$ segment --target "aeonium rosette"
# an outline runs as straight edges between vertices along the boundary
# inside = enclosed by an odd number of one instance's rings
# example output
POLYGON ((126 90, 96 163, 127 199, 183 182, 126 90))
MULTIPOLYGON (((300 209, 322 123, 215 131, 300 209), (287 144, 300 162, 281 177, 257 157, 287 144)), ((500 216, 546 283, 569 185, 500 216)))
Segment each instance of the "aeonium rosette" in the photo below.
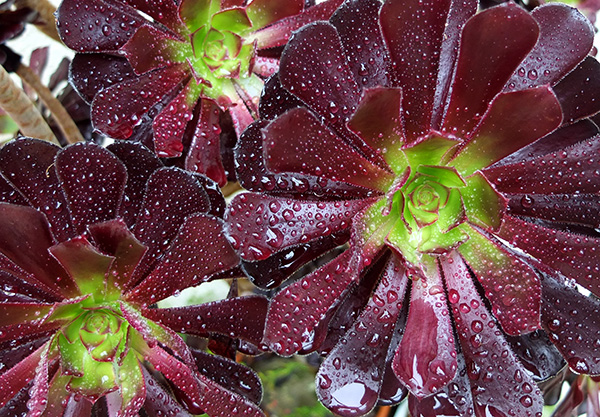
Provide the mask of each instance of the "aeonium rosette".
POLYGON ((328 18, 342 0, 329 0, 316 5, 305 6, 305 0, 274 1, 270 0, 181 0, 140 1, 134 0, 64 0, 57 12, 58 30, 64 43, 77 52, 71 67, 71 81, 80 93, 92 106, 92 120, 97 130, 116 139, 138 139, 154 149, 159 157, 183 157, 177 162, 186 169, 208 175, 222 186, 234 172, 226 172, 227 162, 222 160, 221 137, 231 135, 231 120, 237 135, 257 117, 257 102, 265 79, 278 68, 278 48, 285 44, 292 31, 309 22, 328 18))
POLYGON ((36 139, 19 139, 0 149, 0 338, 0 414, 37 416, 136 415, 169 415, 188 416, 192 414, 263 416, 258 406, 262 392, 256 374, 233 360, 190 347, 178 332, 189 333, 191 337, 210 338, 215 334, 228 339, 226 350, 213 343, 216 352, 239 348, 252 353, 262 337, 266 304, 262 297, 232 297, 211 303, 175 308, 157 308, 157 302, 185 289, 211 280, 237 276, 239 259, 222 233, 224 200, 213 180, 175 168, 165 168, 155 155, 139 144, 124 142, 110 145, 107 149, 91 144, 76 144, 63 149, 36 139), (251 318, 240 312, 253 310, 251 318))
POLYGON ((281 355, 318 351, 326 356, 317 376, 317 390, 322 403, 344 417, 366 414, 376 404, 398 403, 408 392, 411 415, 541 416, 543 397, 537 385, 554 376, 566 362, 578 373, 599 374, 597 337, 600 333, 598 294, 599 146, 598 127, 587 118, 599 112, 598 87, 600 64, 589 56, 594 34, 589 22, 573 8, 558 4, 542 6, 530 13, 510 2, 476 14, 477 1, 348 0, 325 22, 312 23, 295 33, 282 53, 280 71, 266 82, 260 106, 261 120, 249 126, 236 147, 236 166, 239 182, 251 192, 234 198, 226 215, 229 238, 243 259, 242 266, 258 286, 274 289, 293 277, 270 302, 264 342, 281 355), (298 269, 316 258, 320 268, 302 276, 298 269))

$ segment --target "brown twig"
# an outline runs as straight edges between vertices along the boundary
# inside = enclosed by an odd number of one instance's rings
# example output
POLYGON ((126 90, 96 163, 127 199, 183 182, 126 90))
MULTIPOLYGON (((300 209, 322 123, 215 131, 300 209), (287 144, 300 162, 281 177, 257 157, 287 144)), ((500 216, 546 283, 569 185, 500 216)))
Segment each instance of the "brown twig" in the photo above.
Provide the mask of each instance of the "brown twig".
POLYGON ((85 140, 75 123, 58 99, 56 99, 52 93, 41 81, 37 74, 30 68, 24 64, 20 64, 17 69, 16 74, 35 91, 39 98, 49 110, 53 118, 56 122, 63 133, 68 143, 73 143, 85 140))
POLYGON ((61 41, 56 28, 55 14, 56 10, 54 5, 47 0, 17 0, 16 5, 18 8, 23 7, 27 7, 37 12, 39 16, 38 21, 34 23, 37 29, 49 37, 61 43, 61 41))
POLYGON ((17 124, 24 135, 49 141, 58 144, 58 141, 50 128, 32 101, 27 96, 22 89, 15 84, 4 67, 0 66, 0 106, 17 124))
POLYGON ((376 417, 388 417, 390 413, 391 409, 390 406, 384 406, 380 407, 377 413, 376 417))

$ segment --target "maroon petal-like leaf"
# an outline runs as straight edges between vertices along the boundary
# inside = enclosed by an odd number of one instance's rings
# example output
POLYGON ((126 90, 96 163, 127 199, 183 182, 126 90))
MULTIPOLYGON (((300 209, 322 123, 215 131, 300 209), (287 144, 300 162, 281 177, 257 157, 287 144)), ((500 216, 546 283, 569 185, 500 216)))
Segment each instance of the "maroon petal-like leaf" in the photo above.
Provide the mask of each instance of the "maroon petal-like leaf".
POLYGON ((206 193, 191 174, 176 168, 161 168, 153 173, 148 181, 142 207, 133 232, 140 242, 149 247, 140 266, 136 271, 130 285, 134 286, 150 268, 154 263, 156 257, 165 252, 172 240, 177 234, 185 218, 194 213, 210 211, 210 203, 206 193))
POLYGON ((420 399, 435 393, 444 387, 455 377, 457 366, 455 345, 446 298, 439 269, 437 262, 433 261, 429 265, 429 276, 420 278, 412 277, 411 296, 408 317, 403 337, 393 359, 392 367, 396 375, 410 391, 414 395, 420 399))
POLYGON ((47 344, 44 344, 9 370, 0 375, 0 407, 2 407, 25 386, 30 381, 34 378, 37 366, 40 361, 45 350, 47 350, 47 344))
POLYGON ((62 41, 70 48, 79 52, 98 52, 117 51, 146 20, 134 10, 117 1, 105 0, 98 0, 89 5, 76 0, 64 0, 57 11, 57 27, 62 41))
POLYGON ((538 194, 534 195, 524 194, 510 195, 509 208, 511 214, 515 215, 532 217, 555 222, 571 224, 576 224, 598 228, 600 227, 600 194, 538 194))
POLYGON ((148 15, 156 21, 161 23, 176 33, 181 33, 185 31, 185 27, 180 19, 176 6, 173 0, 109 0, 111 3, 117 1, 127 4, 137 11, 140 11, 148 15))
POLYGON ((525 163, 516 163, 497 167, 486 170, 485 175, 500 191, 515 194, 572 194, 574 189, 583 194, 597 193, 600 189, 597 173, 599 168, 600 137, 596 136, 540 157, 530 160, 525 163))
POLYGON ((118 139, 126 139, 132 135, 134 127, 138 125, 141 117, 150 110, 153 106, 179 86, 189 73, 185 65, 175 65, 170 67, 158 69, 147 73, 141 76, 103 89, 96 95, 92 104, 92 120, 95 128, 109 136, 118 139))
POLYGON ((202 99, 199 118, 185 162, 185 168, 193 172, 204 174, 223 187, 227 182, 227 177, 221 159, 221 145, 220 136, 221 132, 220 121, 220 113, 218 104, 212 100, 208 99, 202 99))
POLYGON ((210 209, 207 213, 219 218, 223 218, 226 208, 226 202, 224 197, 219 186, 216 182, 209 178, 203 175, 194 174, 194 177, 207 194, 210 202, 210 209))
POLYGON ((319 122, 311 112, 304 108, 298 108, 290 110, 269 124, 265 131, 266 138, 264 151, 267 168, 277 173, 288 172, 294 172, 326 178, 334 181, 338 181, 382 192, 395 179, 392 173, 379 167, 364 157, 350 145, 332 133, 329 129, 319 122))
POLYGON ((520 363, 503 338, 492 317, 487 310, 472 281, 466 265, 457 253, 452 253, 450 259, 442 261, 443 268, 454 320, 463 354, 466 361, 476 415, 489 415, 508 416, 513 415, 533 417, 540 414, 544 405, 543 398, 533 379, 520 363))
POLYGON ((575 280, 581 285, 600 296, 600 284, 597 278, 600 267, 600 239, 548 228, 521 220, 511 216, 505 216, 503 224, 497 235, 511 244, 537 259, 543 264, 575 280))
POLYGON ((199 372, 220 385, 247 398, 256 404, 259 404, 262 397, 262 387, 258 375, 248 367, 231 360, 213 354, 209 354, 198 350, 192 350, 199 372))
POLYGON ((452 0, 451 2, 443 37, 440 53, 436 88, 434 98, 433 112, 432 116, 431 125, 435 130, 440 130, 440 125, 447 103, 459 49, 460 36, 464 25, 477 11, 478 2, 473 0, 452 0))
POLYGON ((118 56, 106 54, 95 54, 76 54, 71 62, 69 80, 78 92, 87 103, 91 103, 98 92, 103 89, 122 82, 130 80, 136 77, 131 65, 125 58, 118 56))
POLYGON ((560 126, 563 117, 560 104, 551 89, 545 85, 540 87, 498 95, 490 105, 488 110, 470 140, 461 147, 451 163, 463 176, 469 176, 478 170, 486 167, 553 131, 560 126))
POLYGON ((12 204, 28 206, 29 204, 23 195, 12 186, 0 172, 0 202, 4 202, 12 204))
POLYGON ((411 396, 408 399, 408 405, 412 417, 430 417, 430 413, 435 409, 436 415, 464 417, 475 417, 472 398, 465 360, 462 355, 458 355, 457 360, 458 366, 455 378, 447 385, 435 394, 421 399, 411 396))
POLYGON ((529 13, 511 2, 501 6, 488 9, 472 17, 465 25, 462 32, 460 50, 448 110, 443 123, 444 130, 460 136, 472 131, 496 94, 500 92, 518 66, 535 45, 539 34, 539 27, 529 13))
MULTIPOLYGON (((187 122, 193 118, 193 112, 197 98, 192 90, 192 86, 195 81, 191 78, 183 89, 178 93, 176 97, 165 106, 153 120, 154 146, 157 156, 167 158, 180 156, 184 148, 182 140, 188 124, 187 122)), ((215 156, 219 157, 219 153, 215 156)))
POLYGON ((0 316, 2 316, 2 326, 6 326, 28 322, 39 322, 51 311, 52 304, 48 304, 35 302, 18 302, 16 303, 4 303, 0 304, 0 316))
POLYGON ((233 337, 238 337, 256 345, 259 345, 263 335, 267 304, 267 300, 260 296, 247 296, 243 297, 222 300, 200 305, 165 309, 145 309, 143 313, 145 317, 158 322, 175 331, 203 336, 207 336, 211 333, 217 333, 233 337))
POLYGON ((266 289, 272 289, 276 288, 303 265, 325 253, 347 242, 349 238, 350 234, 346 229, 340 233, 334 234, 305 243, 291 247, 286 248, 273 254, 264 260, 253 262, 242 260, 241 265, 244 272, 256 286, 266 289))
POLYGON ((353 200, 329 202, 316 202, 270 197, 249 193, 237 196, 230 205, 227 217, 227 227, 233 246, 245 260, 256 261, 265 259, 283 248, 309 242, 318 238, 339 232, 350 227, 352 218, 358 211, 371 204, 373 200, 353 200))
MULTIPOLYGON (((54 244, 49 225, 45 217, 41 212, 29 207, 0 203, 0 252, 34 278, 43 284, 48 291, 57 296, 73 296, 78 294, 77 287, 67 274, 46 250, 54 244)), ((25 279, 30 278, 25 275, 25 279)))
POLYGON ((600 111, 600 83, 598 75, 600 71, 600 64, 594 57, 587 57, 584 61, 555 86, 554 90, 563 109, 565 122, 571 122, 595 115, 600 111))
POLYGON ((151 375, 145 367, 141 367, 145 382, 146 382, 146 399, 144 403, 144 410, 151 416, 160 416, 162 414, 167 416, 180 417, 192 417, 179 403, 176 399, 172 397, 162 385, 151 375))
MULTIPOLYGON (((296 15, 303 11, 304 7, 304 0, 290 0, 283 2, 275 2, 268 0, 253 0, 245 9, 252 23, 252 27, 256 30, 264 27, 276 21, 287 17, 296 15)), ((245 2, 240 2, 240 6, 245 2)))
POLYGON ((201 374, 198 377, 201 383, 200 385, 203 389, 204 402, 200 405, 206 413, 212 417, 230 417, 233 415, 238 415, 241 417, 265 417, 259 406, 254 403, 245 397, 234 392, 222 386, 201 374))
POLYGON ((547 4, 542 7, 535 8, 532 13, 532 17, 536 20, 540 28, 540 36, 538 42, 510 79, 506 89, 510 91, 523 89, 546 84, 553 85, 569 72, 588 55, 593 45, 594 30, 588 19, 576 9, 562 4, 547 4))
POLYGON ((98 223, 93 225, 88 228, 89 232, 98 248, 103 252, 114 258, 107 276, 107 287, 123 289, 148 248, 139 242, 131 232, 122 219, 115 219, 102 223, 98 223))
POLYGON ((73 237, 75 233, 72 227, 70 214, 54 168, 54 159, 60 148, 48 142, 34 139, 22 139, 8 143, 3 147, 0 153, 0 169, 5 177, 25 196, 32 206, 43 212, 47 217, 52 229, 53 235, 60 241, 73 237))
POLYGON ((379 25, 379 12, 381 8, 381 2, 376 0, 361 1, 353 0, 344 2, 331 17, 330 21, 336 28, 340 37, 345 53, 349 60, 349 66, 360 89, 378 86, 388 85, 387 66, 388 56, 379 25), (360 19, 355 18, 360 15, 360 19))
POLYGON ((458 250, 474 273, 486 292, 486 298, 491 302, 494 315, 499 321, 504 331, 512 335, 516 335, 529 332, 540 328, 539 318, 541 299, 541 288, 538 274, 530 267, 495 241, 472 227, 469 232, 470 239, 461 245, 458 250))
MULTIPOLYGON (((281 84, 278 72, 265 81, 264 87, 260 98, 259 107, 259 111, 261 119, 266 119, 271 120, 284 113, 288 110, 293 108, 302 106, 303 102, 284 88, 281 84)), ((259 123, 258 121, 255 125, 259 123)))
POLYGON ((76 144, 66 148, 57 155, 55 165, 57 174, 62 186, 76 231, 79 234, 85 232, 87 225, 108 220, 116 217, 121 201, 127 178, 127 172, 125 166, 110 152, 99 146, 76 144))
POLYGON ((117 214, 126 222, 129 227, 135 224, 144 195, 146 184, 152 173, 163 166, 159 159, 154 154, 141 144, 127 141, 118 141, 106 147, 125 165, 127 172, 127 180, 123 194, 123 198, 117 214))
POLYGON ((400 89, 396 88, 375 87, 363 91, 363 96, 357 109, 348 122, 348 127, 359 136, 372 148, 385 159, 386 153, 398 149, 400 145, 404 142, 404 133, 401 104, 402 100, 402 93, 400 89))
POLYGON ((50 292, 46 291, 46 288, 34 278, 30 277, 26 281, 10 273, 0 269, 0 281, 2 282, 2 286, 0 289, 0 302, 32 302, 34 301, 47 302, 59 301, 61 297, 53 296, 51 290, 50 292))
POLYGON ((338 7, 342 4, 344 0, 326 0, 304 10, 302 13, 282 19, 267 27, 257 31, 253 34, 252 38, 257 40, 258 49, 271 48, 285 45, 293 32, 312 22, 323 20, 328 20, 338 7))
POLYGON ((317 392, 322 403, 337 414, 344 416, 360 416, 370 411, 377 402, 382 385, 388 351, 397 320, 400 313, 408 279, 400 261, 395 257, 391 257, 379 284, 360 316, 354 323, 347 333, 330 353, 319 369, 317 377, 318 384, 317 392))
POLYGON ((148 276, 126 296, 137 303, 154 303, 186 288, 198 285, 206 281, 214 274, 233 268, 239 263, 239 259, 223 233, 223 220, 201 213, 197 213, 186 218, 178 234, 174 239, 168 251, 158 262, 156 266, 148 276), (176 281, 171 277, 177 277, 176 281))
MULTIPOLYGON (((529 371, 536 382, 545 381, 558 375, 565 365, 562 355, 552 343, 547 333, 542 330, 537 330, 531 333, 519 336, 507 336, 506 339, 510 344, 513 351, 517 356, 524 367, 529 371)), ((544 316, 544 307, 542 307, 542 321, 544 316)))
POLYGON ((340 39, 335 27, 326 22, 318 22, 307 26, 295 33, 282 54, 280 65, 279 79, 284 87, 311 107, 316 113, 325 118, 331 125, 343 127, 343 123, 348 115, 354 112, 360 98, 360 91, 344 55, 340 39))
POLYGON ((589 319, 597 317, 600 312, 600 303, 596 297, 586 297, 570 284, 566 283, 561 277, 551 277, 544 274, 543 285, 543 294, 542 323, 551 340, 556 346, 567 361, 569 367, 578 373, 582 373, 596 375, 600 375, 600 349, 596 341, 600 335, 600 325, 597 319, 589 319))
POLYGON ((93 247, 85 237, 81 236, 62 242, 49 248, 48 250, 67 272, 71 278, 78 286, 82 294, 110 294, 115 292, 115 288, 106 286, 108 279, 107 275, 115 258, 111 256, 107 256, 100 253, 93 247))
POLYGON ((382 6, 380 19, 384 37, 389 48, 393 68, 391 72, 393 85, 401 88, 405 92, 402 105, 403 109, 408 141, 413 141, 417 137, 429 131, 433 107, 441 45, 451 0, 429 0, 425 1, 412 0, 408 1, 388 1, 382 6))
POLYGON ((330 308, 336 304, 351 282, 357 279, 352 263, 352 251, 346 251, 322 267, 285 288, 272 299, 269 309, 265 331, 264 342, 273 350, 280 355, 289 356, 300 350, 305 339, 325 316, 330 308))
POLYGON ((299 196, 313 194, 330 196, 359 198, 369 196, 373 191, 349 184, 333 181, 323 177, 307 176, 295 173, 289 173, 273 174, 266 169, 263 158, 263 134, 261 129, 267 125, 264 120, 251 124, 241 136, 236 146, 235 152, 236 166, 236 175, 241 185, 248 190, 259 192, 265 191, 271 194, 284 194, 288 196, 292 194, 299 196))
POLYGON ((29 391, 30 397, 27 403, 29 411, 28 415, 32 416, 41 416, 46 407, 49 389, 49 355, 50 343, 43 345, 40 360, 35 371, 35 375, 33 379, 33 384, 29 391))

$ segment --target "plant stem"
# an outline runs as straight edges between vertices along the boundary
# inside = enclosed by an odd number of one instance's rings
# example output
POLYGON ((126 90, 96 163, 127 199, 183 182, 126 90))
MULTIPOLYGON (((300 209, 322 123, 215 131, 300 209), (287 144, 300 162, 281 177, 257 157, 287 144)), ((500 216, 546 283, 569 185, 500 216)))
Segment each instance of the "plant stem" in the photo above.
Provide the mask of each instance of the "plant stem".
POLYGON ((56 99, 52 93, 41 81, 36 73, 31 68, 21 63, 17 69, 16 74, 35 91, 40 99, 49 110, 54 119, 63 133, 68 143, 73 143, 85 140, 84 139, 75 123, 58 99, 56 99))
POLYGON ((224 197, 227 197, 239 190, 241 190, 241 186, 236 182, 228 182, 221 190, 223 194, 224 197))
POLYGON ((39 16, 39 23, 35 23, 36 28, 49 37, 60 43, 61 41, 56 28, 56 23, 54 15, 56 9, 54 5, 47 0, 17 0, 16 3, 17 7, 27 7, 37 12, 39 16))
POLYGON ((0 106, 17 124, 24 135, 49 141, 59 145, 59 143, 55 136, 35 105, 27 96, 22 89, 15 84, 4 67, 0 66, 0 106))

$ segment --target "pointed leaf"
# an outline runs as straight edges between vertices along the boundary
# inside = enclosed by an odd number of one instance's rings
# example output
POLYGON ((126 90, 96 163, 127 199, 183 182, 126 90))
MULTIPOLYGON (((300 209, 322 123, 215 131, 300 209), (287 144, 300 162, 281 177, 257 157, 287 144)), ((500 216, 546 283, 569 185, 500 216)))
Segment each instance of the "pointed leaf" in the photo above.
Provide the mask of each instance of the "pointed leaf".
POLYGON ((391 1, 385 2, 381 10, 381 27, 389 50, 392 63, 391 75, 393 85, 403 90, 404 94, 402 106, 406 129, 407 140, 411 142, 429 131, 432 114, 442 39, 448 15, 451 0, 430 0, 424 1, 411 0, 407 1, 391 1))
POLYGON ((369 199, 328 202, 317 202, 270 197, 250 193, 237 196, 230 205, 227 217, 227 229, 234 248, 239 251, 242 258, 251 261, 263 260, 282 249, 287 247, 309 242, 325 236, 339 232, 350 227, 352 218, 360 210, 373 202, 369 199))
POLYGON ((413 394, 420 399, 436 392, 446 386, 455 376, 457 368, 456 353, 451 323, 447 308, 447 303, 439 269, 436 261, 432 259, 428 265, 428 276, 420 278, 416 276, 408 276, 412 280, 409 313, 403 337, 393 359, 392 367, 396 375, 413 394))
POLYGON ((581 64, 572 71, 555 86, 554 90, 563 109, 565 122, 570 122, 575 121, 592 116, 600 112, 600 97, 598 92, 600 88, 600 83, 598 75, 600 71, 600 64, 594 57, 587 57, 581 64))
POLYGON ((56 171, 66 197, 77 234, 85 232, 87 225, 108 220, 116 217, 121 201, 127 177, 126 167, 111 153, 100 146, 80 143, 67 147, 58 154, 55 163, 56 171))
POLYGON ((381 192, 392 183, 394 176, 387 170, 383 169, 364 157, 350 145, 337 136, 317 120, 314 115, 304 108, 298 108, 290 110, 269 124, 265 131, 265 158, 267 168, 277 173, 288 172, 294 172, 321 177, 335 181, 340 181, 381 192))
POLYGON ((41 360, 47 350, 48 344, 46 343, 38 348, 32 353, 9 370, 0 375, 0 407, 2 407, 26 385, 30 381, 34 378, 38 364, 41 360))
POLYGON ((305 338, 310 335, 315 326, 324 318, 330 308, 336 304, 347 289, 350 283, 358 278, 353 272, 352 257, 352 250, 347 250, 336 258, 302 279, 291 284, 276 295, 271 301, 265 330, 264 343, 277 353, 284 356, 289 356, 301 349, 305 338))
POLYGON ((463 136, 472 131, 494 97, 502 89, 518 66, 535 45, 539 34, 539 28, 536 22, 525 10, 511 3, 483 11, 474 16, 466 23, 462 32, 460 49, 448 109, 442 125, 444 130, 458 136, 463 136), (477 70, 473 71, 473 65, 477 65, 477 70))
POLYGON ((319 369, 317 376, 318 385, 317 393, 321 402, 335 413, 345 416, 353 416, 364 415, 376 405, 383 382, 383 375, 389 347, 398 317, 401 311, 408 278, 400 261, 395 257, 391 257, 382 276, 381 281, 359 317, 341 340, 329 354, 319 369))
POLYGON ((29 204, 23 195, 18 191, 8 182, 4 176, 0 175, 0 202, 3 202, 18 205, 22 205, 27 206, 29 204))
POLYGON ((185 43, 168 35, 164 31, 157 29, 154 25, 144 24, 136 30, 134 34, 128 39, 127 43, 120 48, 120 50, 132 66, 136 74, 140 75, 156 69, 172 66, 176 64, 185 62, 186 57, 185 54, 190 48, 189 43, 185 43))
POLYGON ((511 195, 508 203, 511 214, 519 216, 525 216, 537 218, 548 221, 571 224, 577 224, 596 228, 600 228, 600 194, 581 194, 540 194, 536 195, 522 194, 511 195))
POLYGON ((532 417, 541 413, 544 402, 540 391, 528 372, 522 366, 503 338, 493 319, 487 310, 474 285, 466 265, 455 251, 449 259, 442 262, 452 312, 461 347, 466 361, 476 415, 491 415, 506 416, 515 415, 532 417))
POLYGON ((144 304, 152 304, 176 293, 186 288, 195 286, 206 281, 214 274, 233 268, 239 263, 239 259, 223 233, 223 224, 222 220, 201 213, 197 213, 187 217, 169 249, 146 278, 125 296, 129 299, 144 304), (177 276, 177 280, 170 279, 177 276))
POLYGON ((144 408, 147 413, 152 416, 156 415, 157 417, 161 412, 165 415, 176 417, 192 417, 179 403, 148 371, 145 367, 141 367, 142 373, 145 381, 146 397, 144 404, 144 408))

